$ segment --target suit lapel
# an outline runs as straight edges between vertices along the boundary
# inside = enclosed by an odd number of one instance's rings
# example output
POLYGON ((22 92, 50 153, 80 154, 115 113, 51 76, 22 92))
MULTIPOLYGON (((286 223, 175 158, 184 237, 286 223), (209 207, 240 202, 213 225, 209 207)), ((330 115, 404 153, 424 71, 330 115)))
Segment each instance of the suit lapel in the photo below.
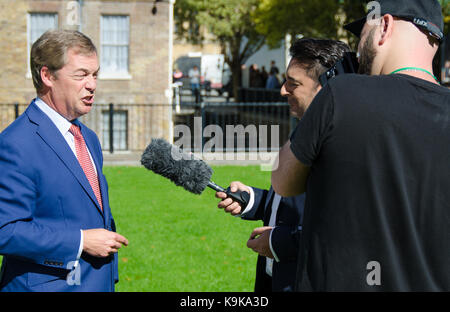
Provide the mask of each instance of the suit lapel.
POLYGON ((31 121, 38 125, 37 133, 42 139, 56 154, 78 181, 84 190, 95 204, 99 212, 102 213, 101 209, 97 201, 94 193, 85 174, 84 173, 77 159, 62 135, 61 134, 58 129, 48 117, 48 116, 39 109, 33 101, 30 105, 26 112, 31 121))
POLYGON ((272 204, 273 198, 275 193, 272 187, 273 186, 271 186, 268 193, 266 202, 265 203, 265 210, 270 209, 270 208, 272 204))
POLYGON ((264 216, 264 224, 266 225, 269 223, 272 210, 272 204, 275 192, 274 191, 272 187, 272 185, 269 190, 265 204, 264 211, 265 211, 264 216))

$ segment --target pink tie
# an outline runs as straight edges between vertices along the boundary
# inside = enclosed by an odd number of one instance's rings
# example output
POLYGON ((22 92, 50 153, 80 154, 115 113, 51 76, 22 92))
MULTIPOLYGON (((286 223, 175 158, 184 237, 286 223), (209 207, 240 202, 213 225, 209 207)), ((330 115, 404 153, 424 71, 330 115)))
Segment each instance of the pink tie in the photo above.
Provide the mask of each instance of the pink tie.
POLYGON ((93 190, 99 204, 103 211, 101 196, 98 179, 92 163, 85 143, 84 139, 78 126, 72 124, 69 130, 74 136, 75 147, 77 158, 91 186, 93 190))

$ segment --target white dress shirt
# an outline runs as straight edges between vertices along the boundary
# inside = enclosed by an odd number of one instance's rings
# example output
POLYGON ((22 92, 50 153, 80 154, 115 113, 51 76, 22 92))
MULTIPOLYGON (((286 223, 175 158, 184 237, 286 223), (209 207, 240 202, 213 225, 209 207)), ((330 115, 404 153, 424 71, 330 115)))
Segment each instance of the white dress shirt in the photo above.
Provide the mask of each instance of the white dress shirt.
MULTIPOLYGON (((58 129, 66 141, 76 158, 76 152, 74 138, 73 134, 69 130, 72 124, 72 123, 49 106, 41 99, 37 96, 35 103, 38 107, 40 109, 45 113, 58 129)), ((83 233, 80 228, 81 238, 76 261, 74 267, 78 266, 77 265, 83 249, 83 233)), ((95 171, 97 175, 97 170, 95 166, 93 161, 92 156, 87 146, 86 147, 95 171)))
MULTIPOLYGON (((281 200, 281 196, 276 193, 274 193, 274 197, 272 202, 271 211, 271 215, 268 226, 275 227, 276 225, 276 217, 279 205, 281 200)), ((273 259, 268 257, 266 257, 266 273, 270 276, 272 276, 272 272, 273 262, 274 259, 279 263, 279 259, 276 254, 273 248, 272 243, 272 236, 273 228, 270 233, 269 242, 270 249, 274 257, 275 258, 273 259)), ((247 212, 252 209, 254 202, 254 193, 253 189, 249 186, 250 192, 250 199, 248 204, 245 208, 241 215, 246 213, 247 212)))

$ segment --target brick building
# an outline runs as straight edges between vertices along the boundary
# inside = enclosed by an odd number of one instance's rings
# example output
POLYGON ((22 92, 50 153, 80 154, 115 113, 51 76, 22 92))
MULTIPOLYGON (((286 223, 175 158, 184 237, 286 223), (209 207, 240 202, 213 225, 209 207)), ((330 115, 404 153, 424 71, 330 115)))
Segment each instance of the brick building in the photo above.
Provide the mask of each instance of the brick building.
POLYGON ((15 118, 14 103, 19 103, 19 114, 23 111, 31 100, 36 96, 29 68, 29 53, 32 43, 46 30, 55 28, 80 30, 92 39, 98 50, 101 71, 98 80, 95 105, 91 113, 80 118, 97 133, 104 149, 109 149, 109 104, 114 102, 114 149, 126 151, 142 151, 153 137, 163 137, 170 140, 172 136, 172 114, 170 93, 171 73, 171 53, 173 0, 158 1, 152 0, 80 0, 76 1, 60 0, 0 0, 0 53, 3 57, 3 69, 0 73, 0 132, 15 118))

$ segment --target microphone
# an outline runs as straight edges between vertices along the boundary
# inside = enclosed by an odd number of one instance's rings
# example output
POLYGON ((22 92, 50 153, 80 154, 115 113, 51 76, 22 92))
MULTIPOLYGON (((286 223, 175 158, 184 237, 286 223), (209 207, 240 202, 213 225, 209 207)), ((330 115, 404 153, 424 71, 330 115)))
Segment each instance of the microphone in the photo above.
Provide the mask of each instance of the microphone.
POLYGON ((195 158, 193 154, 184 152, 182 149, 169 143, 163 139, 153 139, 142 154, 141 163, 147 169, 170 180, 178 186, 182 186, 186 190, 195 194, 201 194, 207 186, 218 192, 225 192, 227 196, 240 203, 243 208, 247 205, 250 199, 250 193, 243 191, 231 192, 230 187, 226 189, 216 184, 210 180, 212 175, 213 171, 203 160, 195 158))

